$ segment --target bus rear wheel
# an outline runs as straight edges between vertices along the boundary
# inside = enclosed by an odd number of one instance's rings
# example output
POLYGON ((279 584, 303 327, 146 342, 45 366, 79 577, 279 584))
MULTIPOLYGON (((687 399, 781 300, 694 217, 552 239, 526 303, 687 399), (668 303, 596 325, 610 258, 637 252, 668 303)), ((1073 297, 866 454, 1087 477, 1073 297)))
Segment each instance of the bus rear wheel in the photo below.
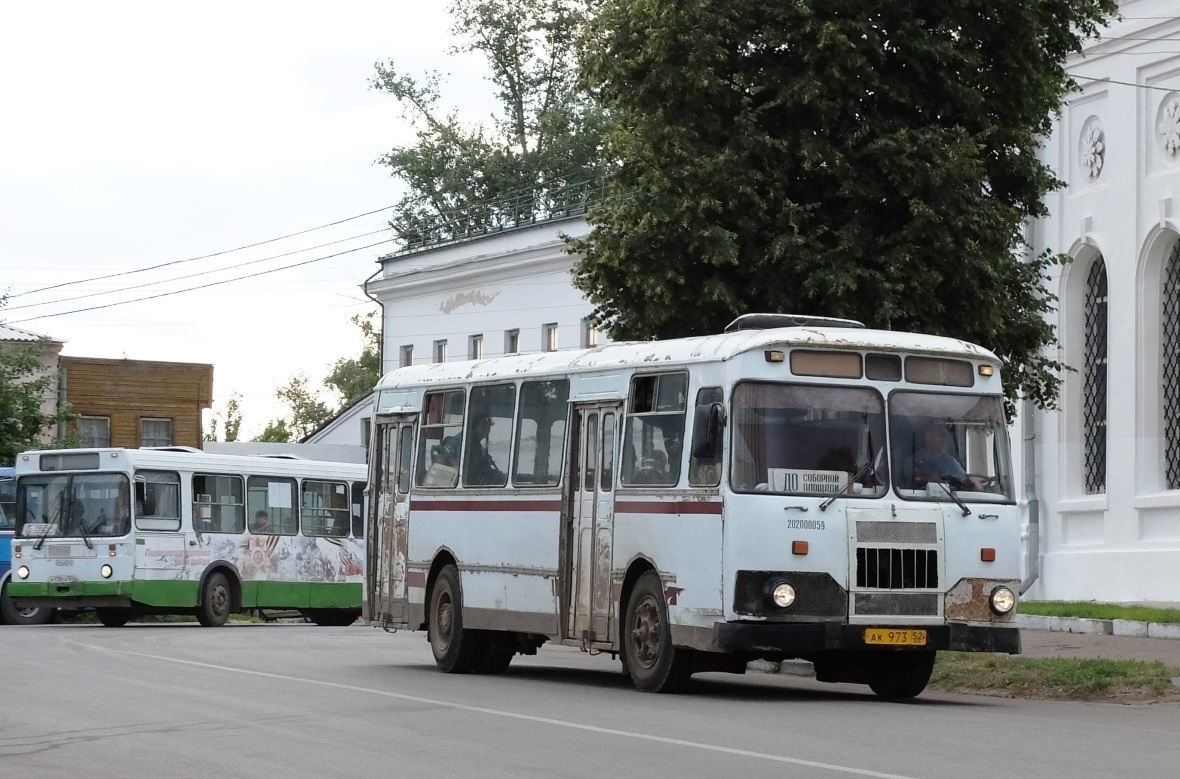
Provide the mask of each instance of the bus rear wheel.
POLYGON ((7 593, 8 583, 6 580, 0 587, 0 622, 6 622, 12 625, 38 625, 48 623, 53 615, 53 610, 45 607, 25 608, 18 608, 9 598, 7 593))
POLYGON ((662 582, 654 571, 646 571, 636 582, 628 600, 620 640, 624 666, 638 690, 649 692, 674 692, 683 688, 691 675, 693 659, 690 650, 673 647, 670 625, 662 582))
POLYGON ((928 683, 932 673, 936 655, 935 651, 897 651, 876 653, 870 660, 865 672, 868 684, 875 694, 884 699, 893 700, 902 700, 914 698, 924 690, 928 683))
POLYGON ((228 620, 232 605, 232 594, 228 580, 222 572, 214 572, 208 576, 205 582, 200 603, 196 610, 197 619, 202 626, 211 627, 223 626, 228 620))
POLYGON ((102 625, 106 627, 123 627, 131 618, 131 610, 124 608, 95 608, 97 618, 102 625))
POLYGON ((484 653, 484 636, 476 631, 465 630, 463 624, 462 601, 457 568, 449 563, 439 573, 432 588, 429 611, 429 638, 433 655, 438 667, 446 673, 469 673, 476 669, 484 653))
POLYGON ((360 610, 354 609, 306 609, 301 612, 305 619, 319 626, 330 627, 340 627, 352 625, 360 616, 360 610))

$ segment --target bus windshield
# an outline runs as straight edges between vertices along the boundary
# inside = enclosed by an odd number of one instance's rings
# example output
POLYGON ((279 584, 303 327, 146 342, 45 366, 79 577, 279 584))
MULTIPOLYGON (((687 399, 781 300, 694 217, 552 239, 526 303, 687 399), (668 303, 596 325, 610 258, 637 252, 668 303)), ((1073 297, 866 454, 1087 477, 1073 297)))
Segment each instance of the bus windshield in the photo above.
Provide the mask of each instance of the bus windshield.
POLYGON ((886 439, 884 401, 878 392, 869 388, 746 382, 736 386, 733 396, 733 452, 732 483, 734 490, 823 496, 841 493, 850 497, 882 497, 888 489, 884 452, 886 439))
POLYGON ((906 392, 894 392, 889 399, 889 417, 892 446, 893 480, 901 497, 948 501, 963 492, 972 500, 1009 501, 1013 500, 1013 484, 1002 398, 992 396, 906 392))
POLYGON ((17 536, 23 538, 106 537, 124 536, 130 531, 129 481, 125 474, 109 473, 104 474, 88 473, 84 474, 39 474, 20 477, 17 490, 17 536))

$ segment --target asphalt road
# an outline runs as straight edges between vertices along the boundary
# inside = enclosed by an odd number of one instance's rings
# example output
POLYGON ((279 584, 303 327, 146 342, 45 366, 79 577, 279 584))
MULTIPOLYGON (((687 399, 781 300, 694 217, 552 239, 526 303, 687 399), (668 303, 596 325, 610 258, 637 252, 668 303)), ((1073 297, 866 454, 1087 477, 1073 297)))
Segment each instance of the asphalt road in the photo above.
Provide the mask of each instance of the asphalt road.
POLYGON ((213 630, 180 624, 111 629, 86 625, 0 628, 0 777, 26 779, 73 777, 151 778, 306 777, 743 777, 1121 777, 1176 776, 1180 762, 1180 705, 1123 705, 1028 701, 927 693, 910 703, 881 703, 864 688, 762 674, 698 676, 690 694, 669 696, 638 694, 609 657, 589 657, 573 649, 545 647, 533 658, 518 658, 502 677, 450 676, 435 671, 423 634, 388 635, 367 627, 326 628, 298 625, 237 625, 213 630))

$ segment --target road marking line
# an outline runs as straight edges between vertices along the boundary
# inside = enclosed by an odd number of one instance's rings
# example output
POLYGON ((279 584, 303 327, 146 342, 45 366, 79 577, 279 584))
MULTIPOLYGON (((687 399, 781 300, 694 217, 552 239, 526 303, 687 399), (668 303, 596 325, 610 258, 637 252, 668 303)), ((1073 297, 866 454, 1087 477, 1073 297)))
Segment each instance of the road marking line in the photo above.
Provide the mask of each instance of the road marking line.
POLYGON ((67 641, 96 651, 114 653, 238 674, 313 685, 475 713, 542 724, 576 730, 639 740, 819 769, 877 779, 916 779, 905 775, 891 774, 845 766, 680 739, 590 725, 569 721, 477 706, 340 683, 253 670, 106 647, 79 642, 67 641))

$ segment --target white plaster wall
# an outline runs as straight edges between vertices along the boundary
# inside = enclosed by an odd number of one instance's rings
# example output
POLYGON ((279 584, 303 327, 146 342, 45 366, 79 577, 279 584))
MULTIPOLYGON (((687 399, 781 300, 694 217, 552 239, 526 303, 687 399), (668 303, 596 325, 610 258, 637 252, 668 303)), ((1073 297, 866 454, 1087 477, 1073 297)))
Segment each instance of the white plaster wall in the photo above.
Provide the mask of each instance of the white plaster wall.
MULTIPOLYGON (((368 285, 368 290, 383 306, 383 373, 398 367, 403 345, 413 345, 415 363, 434 362, 434 342, 446 339, 449 361, 468 360, 469 338, 480 333, 484 339, 484 357, 504 355, 507 331, 519 330, 519 352, 541 351, 543 325, 557 323, 560 349, 582 348, 583 320, 593 312, 592 307, 571 283, 570 271, 577 259, 566 252, 563 235, 581 236, 589 230, 581 218, 540 225, 474 241, 383 260, 383 273, 368 285)), ((600 333, 599 344, 609 340, 600 333)))
POLYGON ((1084 366, 1083 299, 1090 265, 1099 254, 1105 262, 1109 285, 1106 491, 1102 494, 1086 495, 1083 478, 1082 373, 1068 373, 1058 410, 1037 413, 1036 488, 1042 502, 1041 577, 1029 594, 1035 597, 1130 602, 1180 602, 1180 491, 1163 491, 1159 359, 1159 267, 1180 233, 1180 155, 1171 155, 1160 142, 1159 123, 1161 103, 1180 100, 1180 49, 1173 42, 1136 39, 1180 38, 1180 0, 1138 0, 1121 4, 1126 18, 1066 66, 1082 87, 1064 107, 1042 154, 1067 184, 1046 201, 1051 215, 1034 226, 1034 246, 1070 254, 1073 263, 1052 273, 1049 286, 1060 298, 1054 319, 1061 347, 1052 354, 1076 369, 1084 366), (1084 165, 1087 129, 1096 120, 1103 130, 1103 159, 1099 176, 1084 165))

